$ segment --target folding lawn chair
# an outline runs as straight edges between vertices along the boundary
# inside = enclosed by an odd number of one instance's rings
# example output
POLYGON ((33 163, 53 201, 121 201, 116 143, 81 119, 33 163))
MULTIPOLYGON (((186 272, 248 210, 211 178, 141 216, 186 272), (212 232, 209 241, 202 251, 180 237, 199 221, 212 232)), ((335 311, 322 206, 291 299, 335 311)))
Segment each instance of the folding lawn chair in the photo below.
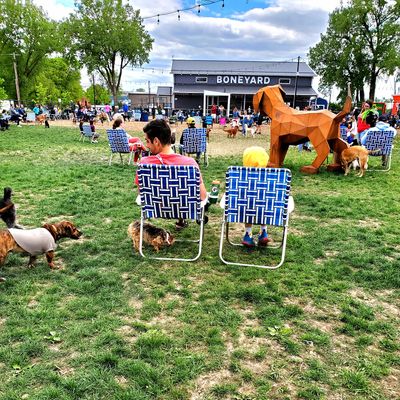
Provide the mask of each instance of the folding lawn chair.
POLYGON ((189 154, 193 154, 204 153, 204 164, 207 168, 208 164, 207 143, 207 139, 206 135, 207 131, 205 128, 187 128, 182 131, 183 139, 183 149, 184 153, 189 154))
POLYGON ((141 215, 140 234, 139 251, 142 256, 146 257, 143 252, 143 224, 146 218, 157 218, 179 220, 177 219, 192 220, 199 222, 199 240, 184 240, 186 241, 198 243, 198 251, 196 256, 192 258, 186 258, 148 257, 155 259, 162 260, 185 261, 195 261, 201 256, 204 228, 204 207, 201 206, 200 193, 200 173, 199 169, 193 166, 180 166, 145 164, 138 167, 138 175, 141 204, 141 215))
POLYGON ((220 241, 219 254, 220 258, 225 264, 274 269, 278 268, 283 264, 286 250, 287 232, 290 212, 293 207, 293 200, 289 201, 291 184, 291 171, 287 169, 273 168, 261 168, 232 166, 227 169, 226 177, 225 210, 222 223, 220 241), (235 246, 242 246, 242 244, 234 243, 229 238, 229 223, 249 223, 257 225, 265 225, 282 227, 283 231, 282 235, 282 239, 278 246, 268 246, 268 248, 281 248, 281 258, 279 264, 274 266, 250 264, 227 261, 223 256, 224 235, 228 244, 235 246))
POLYGON ((369 171, 383 171, 381 172, 389 171, 391 166, 391 158, 395 134, 396 133, 390 130, 385 131, 372 131, 368 133, 367 138, 365 143, 365 147, 369 150, 374 151, 370 156, 386 156, 386 159, 384 163, 382 163, 382 169, 377 168, 371 169, 369 167, 369 171))
POLYGON ((347 134, 347 128, 342 126, 340 126, 340 138, 347 143, 348 143, 347 134))
POLYGON ((88 140, 91 140, 93 136, 93 131, 92 133, 91 126, 89 125, 82 125, 81 137, 79 138, 83 141, 86 139, 84 138, 88 138, 88 140))
POLYGON ((132 151, 128 141, 128 138, 125 131, 121 129, 114 130, 108 128, 107 133, 109 144, 111 151, 111 153, 109 161, 109 165, 111 165, 112 159, 114 153, 119 153, 121 162, 122 164, 123 162, 122 154, 129 154, 128 165, 131 163, 134 151, 132 151))

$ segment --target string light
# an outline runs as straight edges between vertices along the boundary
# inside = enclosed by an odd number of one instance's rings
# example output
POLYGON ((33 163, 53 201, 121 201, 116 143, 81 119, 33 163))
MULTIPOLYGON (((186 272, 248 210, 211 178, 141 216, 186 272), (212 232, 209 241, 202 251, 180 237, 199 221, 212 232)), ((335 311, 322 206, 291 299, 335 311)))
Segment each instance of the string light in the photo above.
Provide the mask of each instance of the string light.
POLYGON ((177 10, 178 14, 178 21, 180 21, 180 10, 177 10))
POLYGON ((169 12, 161 13, 162 14, 157 14, 140 18, 143 20, 148 19, 157 18, 157 23, 159 23, 159 18, 160 16, 171 15, 177 13, 178 13, 178 20, 180 20, 180 12, 192 10, 196 8, 198 8, 198 13, 200 13, 200 7, 202 6, 206 6, 211 5, 217 3, 222 3, 222 7, 224 7, 224 0, 204 0, 192 6, 182 9, 169 12))
POLYGON ((159 15, 157 15, 157 24, 159 24, 160 20, 159 19, 159 15))

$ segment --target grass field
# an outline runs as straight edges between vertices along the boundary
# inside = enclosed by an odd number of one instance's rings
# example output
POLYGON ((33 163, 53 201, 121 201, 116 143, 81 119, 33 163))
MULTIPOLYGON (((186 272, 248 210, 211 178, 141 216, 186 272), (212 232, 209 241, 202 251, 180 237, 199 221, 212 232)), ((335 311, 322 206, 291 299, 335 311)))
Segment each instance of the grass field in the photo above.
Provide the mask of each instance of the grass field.
MULTIPOLYGON (((326 172, 325 166, 315 177, 301 174, 299 168, 311 162, 316 153, 300 153, 290 148, 285 164, 293 173, 292 192, 296 205, 289 227, 286 261, 279 270, 273 271, 224 266, 217 257, 222 210, 216 207, 210 209, 202 258, 196 263, 172 263, 148 261, 134 253, 126 231, 130 221, 139 218, 140 210, 135 204, 134 167, 120 164, 116 156, 112 167, 108 166, 109 149, 104 133, 97 144, 81 143, 76 129, 53 127, 47 130, 36 126, 13 127, 7 132, 0 132, 0 189, 8 185, 13 188, 19 223, 29 228, 70 218, 85 234, 79 241, 65 240, 60 242, 55 261, 60 270, 50 271, 43 257, 39 257, 36 269, 26 269, 27 257, 11 254, 0 271, 7 280, 0 285, 0 400, 33 399, 116 399, 121 400, 168 399, 400 399, 400 231, 398 219, 400 215, 400 145, 397 137, 391 172, 367 172, 364 178, 326 172)), ((215 178, 223 180, 228 165, 241 165, 242 148, 255 143, 266 145, 268 137, 227 140, 223 134, 215 134, 210 143, 210 167, 202 171, 207 188, 215 178)), ((239 258, 257 258, 259 253, 238 248, 233 256, 239 258)), ((371 164, 378 165, 380 160, 371 156, 371 164)), ((169 250, 187 251, 178 245, 169 250)))

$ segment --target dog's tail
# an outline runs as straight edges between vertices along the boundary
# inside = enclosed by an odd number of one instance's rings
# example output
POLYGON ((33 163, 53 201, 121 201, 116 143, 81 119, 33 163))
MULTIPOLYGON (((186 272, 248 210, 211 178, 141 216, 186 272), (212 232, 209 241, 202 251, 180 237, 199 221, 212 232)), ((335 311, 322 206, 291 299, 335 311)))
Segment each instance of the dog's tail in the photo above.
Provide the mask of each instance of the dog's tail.
POLYGON ((9 200, 11 200, 12 193, 12 189, 9 187, 5 187, 4 190, 4 200, 5 202, 9 200))
POLYGON ((374 154, 378 153, 382 151, 381 149, 376 149, 374 150, 368 150, 368 154, 374 154))
POLYGON ((341 121, 346 115, 350 113, 352 104, 352 100, 350 96, 347 96, 342 111, 339 112, 334 118, 335 121, 341 121))

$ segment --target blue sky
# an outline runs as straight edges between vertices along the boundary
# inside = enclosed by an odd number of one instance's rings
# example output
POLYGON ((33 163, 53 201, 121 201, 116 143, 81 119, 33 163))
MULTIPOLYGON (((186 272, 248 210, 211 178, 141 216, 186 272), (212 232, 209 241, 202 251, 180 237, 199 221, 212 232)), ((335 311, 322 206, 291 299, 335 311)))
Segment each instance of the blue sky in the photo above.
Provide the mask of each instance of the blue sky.
MULTIPOLYGON (((309 47, 318 42, 321 33, 325 32, 330 12, 340 4, 340 0, 307 1, 302 0, 224 0, 225 7, 221 7, 222 2, 202 7, 199 15, 197 9, 180 13, 181 17, 179 22, 176 14, 160 16, 160 23, 157 25, 157 18, 144 20, 145 28, 154 39, 153 49, 150 54, 150 63, 142 68, 128 68, 124 70, 122 81, 123 89, 129 91, 142 87, 147 87, 149 80, 153 92, 160 85, 172 85, 172 77, 170 71, 172 58, 188 59, 253 60, 263 60, 267 61, 295 59, 299 56, 306 58, 309 47)), ((199 4, 194 0, 130 0, 130 4, 141 12, 142 17, 165 13, 199 4)), ((41 5, 50 17, 58 20, 66 17, 73 9, 73 0, 33 0, 36 4, 41 5)), ((84 87, 90 83, 84 73, 82 81, 84 87)))

